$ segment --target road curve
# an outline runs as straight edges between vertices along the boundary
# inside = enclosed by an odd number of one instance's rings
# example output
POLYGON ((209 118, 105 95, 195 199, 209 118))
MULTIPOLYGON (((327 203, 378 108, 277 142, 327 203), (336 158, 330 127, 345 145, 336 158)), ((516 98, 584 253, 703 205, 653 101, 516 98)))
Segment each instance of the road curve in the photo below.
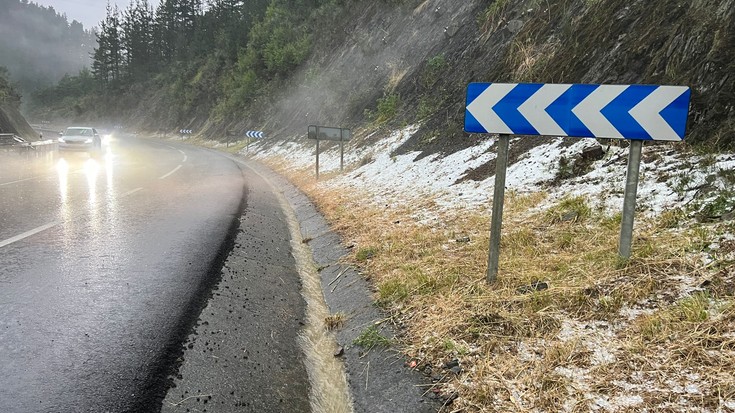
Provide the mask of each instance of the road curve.
POLYGON ((244 185, 242 173, 235 163, 211 151, 168 143, 136 139, 129 136, 110 141, 104 155, 95 160, 83 155, 26 162, 5 157, 0 168, 0 372, 0 412, 143 412, 159 410, 171 356, 178 351, 220 270, 222 246, 231 241, 241 206, 244 185))

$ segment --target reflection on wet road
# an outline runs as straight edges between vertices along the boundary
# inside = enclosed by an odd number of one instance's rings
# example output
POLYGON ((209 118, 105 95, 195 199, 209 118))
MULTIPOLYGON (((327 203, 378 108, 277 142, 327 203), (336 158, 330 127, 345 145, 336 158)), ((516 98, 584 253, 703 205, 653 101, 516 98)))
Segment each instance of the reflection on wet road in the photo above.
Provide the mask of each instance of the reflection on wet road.
POLYGON ((243 183, 239 168, 227 159, 207 150, 173 146, 160 142, 121 137, 109 143, 104 153, 96 157, 80 154, 29 161, 0 154, 0 367, 0 412, 157 411, 169 350, 176 345, 211 277, 209 273, 241 204, 243 183))

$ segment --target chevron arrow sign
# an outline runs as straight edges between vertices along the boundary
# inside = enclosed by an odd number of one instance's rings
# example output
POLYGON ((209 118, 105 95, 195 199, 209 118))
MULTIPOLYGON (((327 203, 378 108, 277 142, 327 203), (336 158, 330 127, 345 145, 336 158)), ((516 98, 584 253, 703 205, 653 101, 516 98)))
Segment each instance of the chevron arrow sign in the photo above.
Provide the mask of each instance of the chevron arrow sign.
POLYGON ((485 133, 527 135, 539 135, 646 140, 681 141, 685 137, 691 92, 688 87, 676 86, 630 85, 544 84, 471 83, 467 89, 465 131, 469 133, 485 133))
POLYGON ((264 138, 264 132, 260 131, 248 131, 244 134, 248 137, 251 138, 258 138, 256 139, 264 138))

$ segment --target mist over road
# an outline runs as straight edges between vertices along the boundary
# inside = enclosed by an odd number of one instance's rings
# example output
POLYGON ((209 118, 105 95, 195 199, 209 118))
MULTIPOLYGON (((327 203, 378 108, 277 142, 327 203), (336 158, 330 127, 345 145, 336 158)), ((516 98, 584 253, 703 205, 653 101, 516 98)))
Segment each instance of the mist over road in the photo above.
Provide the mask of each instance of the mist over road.
POLYGON ((23 412, 150 411, 161 407, 159 399, 171 355, 177 351, 218 274, 221 248, 230 240, 242 204, 244 181, 238 165, 213 151, 121 136, 111 141, 97 160, 82 154, 27 163, 13 157, 0 161, 0 372, 0 412, 23 412))

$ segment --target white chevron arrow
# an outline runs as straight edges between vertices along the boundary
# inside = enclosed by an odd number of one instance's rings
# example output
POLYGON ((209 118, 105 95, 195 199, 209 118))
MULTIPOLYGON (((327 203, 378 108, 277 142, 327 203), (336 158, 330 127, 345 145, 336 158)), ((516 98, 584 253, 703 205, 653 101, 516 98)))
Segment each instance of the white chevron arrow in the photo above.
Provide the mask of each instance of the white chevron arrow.
POLYGON ((493 109, 494 106, 516 87, 516 84, 492 84, 484 91, 472 102, 467 106, 467 110, 475 117, 485 130, 492 130, 500 134, 513 134, 513 132, 500 118, 493 109))
POLYGON ((517 109, 526 119, 541 135, 560 136, 566 136, 566 133, 546 111, 547 108, 569 89, 573 85, 565 84, 546 84, 540 89, 517 109))
POLYGON ((597 137, 618 138, 623 136, 604 116, 601 112, 606 106, 626 90, 630 86, 626 85, 602 85, 576 106, 572 111, 589 130, 597 137))
POLYGON ((673 86, 661 86, 630 110, 630 114, 641 126, 655 140, 680 141, 682 138, 661 115, 661 112, 689 89, 687 87, 673 86))

